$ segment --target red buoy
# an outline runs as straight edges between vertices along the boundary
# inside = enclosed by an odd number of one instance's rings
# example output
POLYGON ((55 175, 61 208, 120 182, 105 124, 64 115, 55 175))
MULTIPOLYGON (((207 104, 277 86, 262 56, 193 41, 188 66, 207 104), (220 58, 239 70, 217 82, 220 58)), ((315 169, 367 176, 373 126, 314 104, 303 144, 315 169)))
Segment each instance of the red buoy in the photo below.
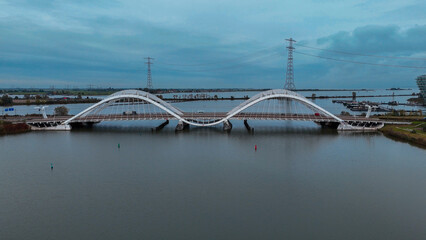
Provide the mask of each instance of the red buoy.
POLYGON ((255 145, 255 151, 257 151, 257 145, 255 145))

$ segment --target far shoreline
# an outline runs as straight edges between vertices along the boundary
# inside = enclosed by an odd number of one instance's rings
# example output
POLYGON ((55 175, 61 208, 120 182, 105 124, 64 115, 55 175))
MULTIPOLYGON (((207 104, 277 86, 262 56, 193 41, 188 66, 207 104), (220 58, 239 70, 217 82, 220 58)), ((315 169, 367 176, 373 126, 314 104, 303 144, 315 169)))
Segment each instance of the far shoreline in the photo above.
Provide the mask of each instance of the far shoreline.
MULTIPOLYGON (((83 89, 76 88, 72 89, 32 88, 4 88, 0 90, 0 94, 17 95, 50 95, 54 96, 58 95, 75 96, 104 96, 109 95, 115 92, 128 89, 135 89, 149 92, 154 94, 177 93, 189 93, 212 92, 259 92, 264 91, 271 90, 271 88, 155 88, 151 89, 143 88, 115 88, 83 89)), ((351 88, 329 89, 307 88, 305 89, 297 89, 291 90, 297 92, 321 92, 330 91, 328 92, 347 91, 359 92, 362 91, 369 92, 380 90, 393 91, 412 90, 412 88, 395 88, 381 89, 351 88)))

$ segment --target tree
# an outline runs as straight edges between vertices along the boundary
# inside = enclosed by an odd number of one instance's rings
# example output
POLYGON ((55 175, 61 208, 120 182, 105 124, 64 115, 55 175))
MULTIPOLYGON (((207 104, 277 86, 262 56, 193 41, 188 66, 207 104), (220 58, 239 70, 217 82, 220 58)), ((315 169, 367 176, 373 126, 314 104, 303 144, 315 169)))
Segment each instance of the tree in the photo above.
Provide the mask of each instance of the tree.
POLYGON ((13 99, 6 94, 2 96, 0 100, 0 105, 6 106, 11 105, 12 105, 13 101, 13 99))
POLYGON ((54 109, 55 115, 60 116, 64 116, 68 115, 69 109, 64 106, 60 106, 58 107, 57 107, 54 109))

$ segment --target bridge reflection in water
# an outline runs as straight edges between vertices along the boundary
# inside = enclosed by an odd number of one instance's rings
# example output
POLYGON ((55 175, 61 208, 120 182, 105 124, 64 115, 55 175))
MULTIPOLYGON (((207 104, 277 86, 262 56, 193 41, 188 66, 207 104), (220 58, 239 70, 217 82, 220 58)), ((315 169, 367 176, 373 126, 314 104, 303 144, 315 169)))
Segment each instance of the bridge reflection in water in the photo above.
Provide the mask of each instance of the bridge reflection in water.
POLYGON ((259 93, 237 106, 228 112, 204 112, 202 111, 189 113, 183 111, 152 94, 143 91, 135 90, 126 90, 115 93, 72 117, 59 117, 43 119, 33 119, 26 121, 35 128, 50 130, 70 130, 72 125, 81 124, 93 124, 105 121, 146 120, 165 120, 174 119, 179 121, 178 125, 176 129, 181 130, 187 126, 191 125, 198 126, 211 126, 223 124, 224 130, 230 130, 232 127, 230 120, 244 120, 246 124, 248 120, 277 120, 310 121, 314 122, 324 127, 329 127, 336 128, 340 130, 375 130, 383 126, 383 123, 377 119, 336 116, 297 93, 282 89, 276 89, 259 93))

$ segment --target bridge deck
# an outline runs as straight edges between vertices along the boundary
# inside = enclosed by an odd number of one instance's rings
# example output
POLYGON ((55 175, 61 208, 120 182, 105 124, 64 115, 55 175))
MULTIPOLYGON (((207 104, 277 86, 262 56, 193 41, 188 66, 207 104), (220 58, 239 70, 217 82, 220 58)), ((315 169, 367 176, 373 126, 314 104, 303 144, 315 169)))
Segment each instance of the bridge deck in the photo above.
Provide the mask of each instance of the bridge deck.
MULTIPOLYGON (((308 114, 287 114, 265 113, 239 113, 232 117, 231 120, 283 120, 304 121, 327 122, 337 122, 334 118, 322 115, 308 114)), ((125 115, 121 114, 103 115, 93 115, 74 119, 72 122, 91 122, 114 121, 139 120, 157 120, 176 119, 174 116, 166 113, 146 113, 144 114, 137 114, 125 115)), ((217 113, 185 113, 181 116, 185 119, 202 123, 205 123, 219 120, 225 118, 227 113, 223 112, 217 113)), ((62 122, 72 117, 73 116, 58 116, 54 117, 50 116, 45 119, 38 117, 25 117, 15 117, 6 119, 15 122, 39 123, 48 122, 62 122)), ((372 122, 382 122, 393 123, 375 118, 371 118, 348 116, 339 116, 342 120, 349 121, 372 122)))

